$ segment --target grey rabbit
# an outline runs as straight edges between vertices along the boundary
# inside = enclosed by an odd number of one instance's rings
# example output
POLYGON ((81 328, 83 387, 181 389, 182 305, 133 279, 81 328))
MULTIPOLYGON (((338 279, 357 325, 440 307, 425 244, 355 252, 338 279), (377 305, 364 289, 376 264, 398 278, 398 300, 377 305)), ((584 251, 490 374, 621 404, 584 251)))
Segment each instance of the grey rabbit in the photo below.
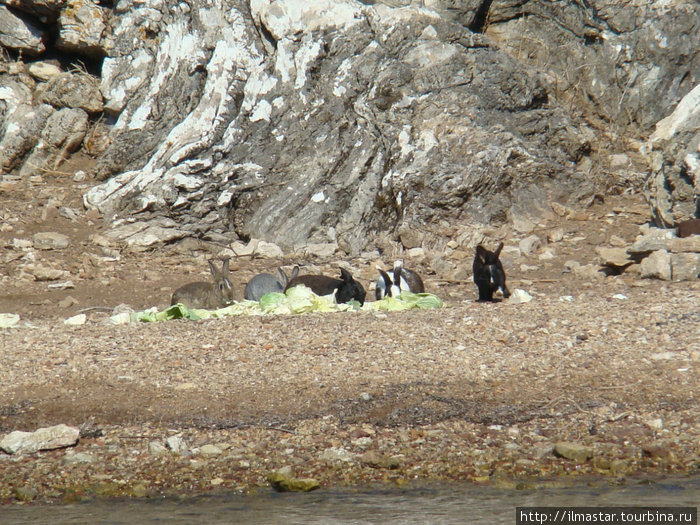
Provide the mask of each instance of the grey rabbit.
POLYGON ((339 304, 348 302, 353 299, 358 301, 363 306, 366 294, 365 289, 361 284, 354 280, 352 276, 347 270, 340 267, 341 279, 337 279, 322 275, 308 275, 296 276, 289 281, 284 291, 299 284, 303 284, 311 289, 316 295, 327 295, 334 293, 336 301, 339 304))
POLYGON ((375 288, 375 299, 380 300, 386 296, 393 297, 398 296, 400 292, 406 290, 415 293, 425 293, 425 288, 423 282, 419 274, 412 270, 404 268, 402 260, 396 260, 391 275, 377 266, 380 275, 375 288))
MULTIPOLYGON (((279 277, 266 273, 259 274, 255 276, 245 285, 244 296, 245 300, 259 301, 261 297, 269 293, 276 292, 283 293, 290 279, 281 267, 278 270, 279 277)), ((292 271, 291 276, 292 280, 298 275, 299 267, 295 266, 292 271)))
POLYGON ((234 288, 229 278, 229 259, 225 258, 220 271, 211 259, 208 261, 210 269, 214 282, 195 282, 189 283, 177 289, 172 295, 171 305, 181 303, 190 308, 211 309, 216 309, 224 307, 230 304, 236 300, 236 296, 234 288))

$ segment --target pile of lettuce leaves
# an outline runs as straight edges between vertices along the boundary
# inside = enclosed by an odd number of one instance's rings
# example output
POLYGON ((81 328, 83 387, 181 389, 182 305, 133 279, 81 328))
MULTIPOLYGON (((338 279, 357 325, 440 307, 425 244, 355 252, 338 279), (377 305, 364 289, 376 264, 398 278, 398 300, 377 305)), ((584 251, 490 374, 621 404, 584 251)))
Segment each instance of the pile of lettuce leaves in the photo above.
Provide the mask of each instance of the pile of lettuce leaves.
POLYGON ((121 313, 111 317, 112 324, 124 324, 132 322, 157 322, 178 319, 197 320, 242 315, 265 315, 298 314, 314 312, 370 311, 399 311, 413 309, 441 308, 444 302, 437 296, 427 293, 412 293, 404 290, 398 297, 386 297, 377 301, 367 302, 362 306, 355 300, 341 305, 336 303, 332 294, 327 296, 317 296, 310 288, 300 285, 281 293, 275 292, 264 295, 259 302, 246 300, 215 310, 193 309, 178 303, 160 311, 154 308, 139 312, 121 313))

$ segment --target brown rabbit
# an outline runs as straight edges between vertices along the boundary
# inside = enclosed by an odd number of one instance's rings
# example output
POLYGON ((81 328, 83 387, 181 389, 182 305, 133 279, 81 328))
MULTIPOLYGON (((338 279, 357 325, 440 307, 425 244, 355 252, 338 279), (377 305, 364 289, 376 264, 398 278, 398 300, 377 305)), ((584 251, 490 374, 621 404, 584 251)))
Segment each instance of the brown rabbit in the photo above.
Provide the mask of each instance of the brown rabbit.
POLYGON ((195 282, 189 283, 179 288, 173 293, 171 305, 181 303, 190 308, 211 309, 216 309, 224 307, 235 301, 235 293, 234 288, 229 278, 229 258, 223 260, 222 270, 220 272, 212 260, 208 261, 214 282, 195 282))

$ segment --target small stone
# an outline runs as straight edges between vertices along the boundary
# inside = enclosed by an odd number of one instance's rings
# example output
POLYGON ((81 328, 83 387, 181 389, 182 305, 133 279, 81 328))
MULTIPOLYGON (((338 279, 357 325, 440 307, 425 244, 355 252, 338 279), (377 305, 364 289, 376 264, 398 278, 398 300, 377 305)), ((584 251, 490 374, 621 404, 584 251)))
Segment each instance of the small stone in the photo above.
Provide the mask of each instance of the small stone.
POLYGON ((523 273, 538 271, 541 268, 538 266, 534 266, 525 264, 521 264, 520 267, 520 271, 523 273))
POLYGON ((510 304, 516 304, 525 303, 529 302, 533 300, 533 296, 524 290, 520 289, 515 289, 511 294, 507 301, 510 304))
POLYGON ((79 213, 75 209, 64 206, 60 206, 58 212, 59 210, 59 215, 73 222, 77 221, 79 218, 79 213))
POLYGON ((341 447, 333 447, 326 449, 320 454, 319 459, 330 462, 351 462, 355 459, 353 454, 345 449, 341 447))
POLYGON ((9 454, 23 454, 32 453, 42 450, 48 450, 67 447, 75 445, 79 438, 80 433, 78 428, 61 424, 51 427, 41 428, 33 432, 14 431, 4 437, 0 442, 0 449, 9 454))
POLYGON ((564 236, 564 232, 563 228, 559 227, 560 228, 556 228, 549 232, 547 236, 548 242, 553 243, 559 242, 563 240, 564 236))
POLYGON ((14 488, 13 492, 16 499, 23 502, 29 502, 35 500, 38 495, 37 489, 33 487, 23 486, 14 488))
POLYGON ((366 402, 371 400, 372 398, 372 397, 369 393, 365 392, 361 392, 359 396, 361 400, 365 401, 366 402))
POLYGON ((528 255, 532 254, 537 251, 541 247, 542 243, 541 239, 536 235, 532 235, 520 241, 519 246, 521 253, 528 255))
POLYGON ((527 218, 519 216, 513 219, 513 229, 520 233, 528 233, 532 232, 535 228, 535 223, 527 218))
POLYGON ((679 354, 675 352, 669 351, 664 352, 659 352, 650 354, 649 358, 656 361, 669 360, 677 358, 679 354))
POLYGON ((77 171, 76 171, 73 177, 73 181, 76 182, 82 182, 86 180, 87 179, 87 175, 84 171, 80 170, 79 170, 77 171))
POLYGON ((274 489, 280 492, 308 492, 319 488, 320 484, 317 480, 309 478, 296 478, 291 475, 290 469, 281 469, 272 473, 267 476, 268 481, 274 489))
POLYGON ((223 478, 217 477, 218 478, 213 478, 210 482, 211 485, 214 486, 218 486, 222 485, 225 481, 223 478))
POLYGON ((577 268, 581 266, 580 262, 573 260, 568 260, 564 263, 562 271, 564 273, 568 273, 573 272, 575 268, 577 268))
POLYGON ((181 435, 175 435, 167 438, 166 443, 167 447, 174 453, 182 453, 187 450, 187 446, 185 441, 181 435))
POLYGON ((386 456, 381 454, 376 451, 368 451, 360 456, 360 462, 365 465, 375 468, 394 470, 399 468, 401 464, 399 458, 386 456))
POLYGON ((352 441, 352 444, 355 446, 363 449, 369 447, 372 443, 373 442, 372 438, 368 437, 362 437, 352 441))
POLYGON ((399 237, 401 242, 405 249, 410 249, 418 247, 421 247, 424 239, 424 235, 421 231, 416 228, 413 228, 407 225, 403 225, 403 226, 399 228, 399 237))
POLYGON ((657 250, 643 260, 640 267, 642 278, 654 278, 664 280, 671 280, 671 254, 665 250, 657 250))
POLYGON ((609 240, 609 244, 613 247, 614 247, 620 248, 628 246, 625 240, 616 235, 612 235, 609 240))
POLYGON ((582 266, 580 265, 573 268, 573 272, 576 277, 588 281, 599 281, 604 279, 605 275, 599 269, 599 267, 592 264, 588 264, 582 266))
POLYGON ((417 261, 421 261, 425 256, 425 250, 421 247, 415 247, 417 248, 412 248, 408 250, 404 253, 406 253, 407 258, 412 259, 417 261))
POLYGON ((666 447, 658 445, 646 445, 641 447, 644 455, 653 459, 657 459, 667 461, 671 461, 676 458, 674 453, 666 447))
POLYGON ((0 313, 0 328, 8 328, 16 325, 20 321, 20 317, 18 314, 6 313, 0 313))
POLYGON ((33 245, 35 249, 45 250, 64 249, 70 245, 70 239, 68 236, 54 232, 41 232, 34 235, 33 240, 33 245))
POLYGON ((59 307, 63 309, 65 309, 69 308, 74 305, 78 304, 78 301, 71 296, 67 296, 58 303, 59 307))
POLYGON ((180 383, 175 386, 175 389, 181 391, 194 390, 200 387, 196 383, 190 382, 183 382, 185 383, 180 383))
POLYGON ((663 423, 663 419, 659 418, 648 420, 644 422, 649 426, 649 427, 654 429, 659 430, 663 429, 664 425, 663 423))
POLYGON ((128 492, 130 496, 137 498, 143 498, 148 497, 149 493, 148 489, 144 483, 138 483, 133 485, 128 492))
POLYGON ((560 217, 564 217, 569 214, 571 210, 565 206, 561 204, 556 202, 552 202, 551 207, 555 214, 559 216, 560 217))
POLYGON ((31 249, 33 245, 32 241, 25 239, 14 238, 11 243, 13 248, 22 250, 26 250, 31 249))
POLYGON ((577 443, 565 442, 559 442, 554 445, 554 451, 555 455, 581 463, 586 461, 593 456, 593 452, 591 448, 577 443))
POLYGON ((63 463, 66 465, 89 464, 94 462, 95 458, 90 454, 83 452, 79 452, 75 453, 66 453, 63 459, 63 463))
POLYGON ((617 248, 597 247, 596 252, 599 256, 600 263, 604 266, 609 266, 617 268, 624 268, 632 264, 634 262, 628 258, 627 251, 622 248, 617 248))
POLYGON ((700 274, 700 253, 674 253, 671 257, 671 272, 673 281, 690 281, 697 280, 700 274))
POLYGON ((305 254, 309 256, 323 258, 328 258, 332 256, 338 249, 338 244, 334 242, 332 243, 311 243, 306 246, 304 250, 305 254))
POLYGON ((519 248, 515 246, 510 246, 506 245, 501 251, 500 258, 504 261, 511 260, 519 258, 522 254, 519 248))
POLYGON ((633 255, 642 255, 661 250, 668 250, 670 241, 676 238, 675 232, 671 229, 650 228, 648 232, 636 238, 635 242, 626 250, 633 255))
POLYGON ((23 267, 23 270, 37 281, 50 281, 57 280, 68 277, 70 273, 66 271, 57 269, 38 263, 34 264, 28 264, 23 267))
POLYGON ((86 314, 82 313, 77 315, 76 315, 64 320, 64 324, 68 326, 78 326, 83 325, 85 324, 87 319, 86 314))
POLYGON ((536 459, 541 459, 552 454, 554 450, 553 445, 549 444, 538 444, 533 447, 533 454, 536 459))
POLYGON ((37 61, 28 65, 28 73, 40 81, 47 81, 51 78, 59 75, 63 72, 60 67, 48 61, 37 61))
POLYGON ((157 441, 151 441, 148 445, 149 453, 154 456, 158 456, 162 455, 167 454, 168 450, 161 442, 157 441))
POLYGON ((212 456, 221 455, 223 451, 217 446, 212 444, 208 444, 200 447, 199 452, 201 455, 208 456, 212 456))

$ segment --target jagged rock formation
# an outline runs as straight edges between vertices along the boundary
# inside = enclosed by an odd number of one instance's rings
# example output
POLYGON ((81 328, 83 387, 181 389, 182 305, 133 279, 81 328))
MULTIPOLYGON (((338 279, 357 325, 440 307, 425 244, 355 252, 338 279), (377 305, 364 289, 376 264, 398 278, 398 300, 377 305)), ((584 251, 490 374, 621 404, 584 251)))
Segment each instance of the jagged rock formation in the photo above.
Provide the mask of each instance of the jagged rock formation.
MULTIPOLYGON (((111 143, 99 159, 96 175, 105 182, 85 195, 86 205, 100 209, 115 224, 114 235, 141 246, 195 235, 228 240, 252 237, 270 240, 289 250, 310 243, 336 243, 349 254, 396 239, 408 247, 442 242, 459 227, 532 219, 550 213, 549 202, 576 200, 594 191, 590 157, 630 147, 621 140, 628 134, 640 140, 697 83, 700 61, 698 6, 691 0, 627 3, 623 9, 610 0, 583 3, 503 0, 439 0, 378 2, 277 0, 215 0, 185 4, 171 0, 123 0, 114 6, 79 0, 12 0, 0 15, 0 44, 25 53, 40 54, 53 23, 59 36, 54 47, 102 62, 100 96, 95 97, 94 82, 80 77, 90 92, 66 103, 60 80, 79 76, 77 71, 42 80, 36 73, 0 73, 0 115, 4 134, 0 141, 0 163, 5 170, 31 171, 39 160, 54 166, 77 145, 85 119, 51 118, 59 108, 81 109, 93 123, 101 110, 112 117, 111 143), (50 153, 36 141, 50 120, 64 122, 64 137, 52 136, 50 153), (9 16, 23 20, 22 47, 9 41, 9 16)), ((676 148, 685 149, 689 134, 675 134, 676 148)), ((662 222, 667 220, 655 204, 654 216, 662 222)))
POLYGON ((648 179, 647 196, 650 203, 652 216, 657 224, 667 227, 671 227, 684 220, 700 217, 700 85, 697 85, 678 105, 673 113, 659 122, 647 145, 650 161, 651 173, 648 179))

